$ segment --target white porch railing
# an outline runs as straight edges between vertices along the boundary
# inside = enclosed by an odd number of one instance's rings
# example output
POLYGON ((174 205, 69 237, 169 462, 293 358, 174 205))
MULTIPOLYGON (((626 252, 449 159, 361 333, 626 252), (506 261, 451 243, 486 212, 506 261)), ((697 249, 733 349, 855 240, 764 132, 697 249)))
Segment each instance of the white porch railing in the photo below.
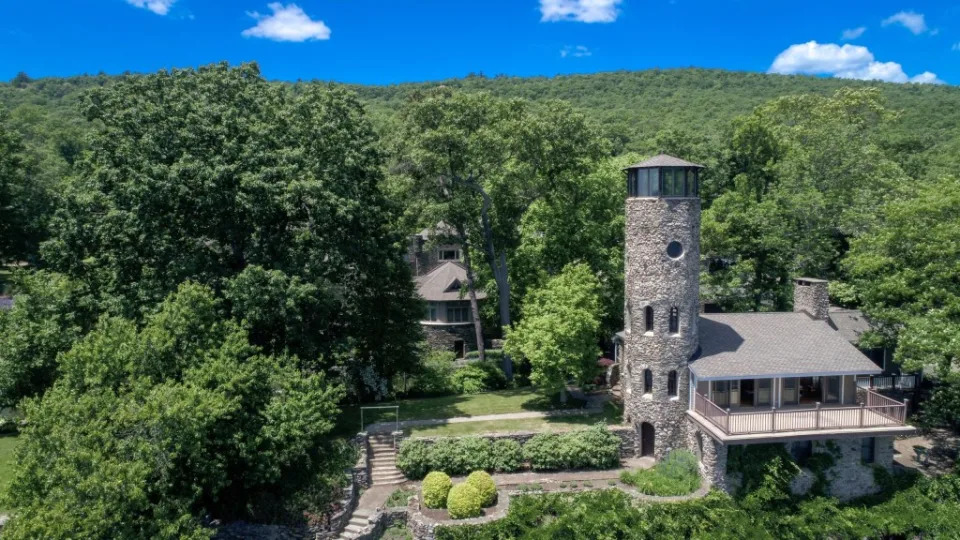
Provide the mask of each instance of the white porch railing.
POLYGON ((859 405, 832 405, 825 408, 819 404, 812 408, 794 408, 732 411, 728 408, 722 408, 697 391, 694 396, 694 411, 726 434, 731 435, 738 435, 816 430, 856 429, 889 426, 901 426, 905 424, 906 404, 881 395, 868 389, 859 388, 858 393, 859 405))

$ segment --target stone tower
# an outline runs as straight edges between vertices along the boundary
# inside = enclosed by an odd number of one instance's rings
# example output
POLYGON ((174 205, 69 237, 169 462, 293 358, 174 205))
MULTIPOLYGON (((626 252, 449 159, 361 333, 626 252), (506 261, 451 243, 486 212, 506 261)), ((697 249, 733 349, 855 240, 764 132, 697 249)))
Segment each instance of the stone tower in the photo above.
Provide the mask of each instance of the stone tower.
POLYGON ((625 246, 625 312, 623 390, 625 419, 637 428, 640 439, 640 453, 660 458, 672 449, 686 447, 686 411, 689 405, 689 381, 688 362, 698 349, 700 224, 699 173, 703 166, 663 154, 627 168, 627 184, 625 246))

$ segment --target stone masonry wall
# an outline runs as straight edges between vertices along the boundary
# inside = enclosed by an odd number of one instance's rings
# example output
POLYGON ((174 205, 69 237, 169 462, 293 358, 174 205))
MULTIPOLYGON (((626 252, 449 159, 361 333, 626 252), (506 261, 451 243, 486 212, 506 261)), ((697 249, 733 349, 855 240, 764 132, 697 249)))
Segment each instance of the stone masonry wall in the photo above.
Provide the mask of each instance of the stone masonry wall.
POLYGON ((466 324, 462 325, 422 325, 427 342, 430 347, 437 350, 454 351, 454 345, 456 340, 464 340, 465 352, 473 351, 477 349, 475 330, 473 324, 466 324))
POLYGON ((654 457, 661 458, 672 449, 687 447, 687 433, 685 417, 689 393, 689 374, 687 365, 698 346, 700 227, 700 201, 696 198, 627 198, 626 206, 625 296, 626 300, 623 386, 625 417, 639 432, 644 421, 654 426, 654 457), (678 307, 679 333, 669 333, 669 316, 671 307, 678 307), (677 396, 668 395, 668 377, 671 370, 677 370, 677 396), (648 305, 654 309, 654 328, 650 333, 645 330, 645 309, 648 305), (667 245, 674 241, 680 242, 683 253, 675 259, 667 255, 667 245), (644 369, 651 369, 653 377, 652 393, 644 393, 644 369))

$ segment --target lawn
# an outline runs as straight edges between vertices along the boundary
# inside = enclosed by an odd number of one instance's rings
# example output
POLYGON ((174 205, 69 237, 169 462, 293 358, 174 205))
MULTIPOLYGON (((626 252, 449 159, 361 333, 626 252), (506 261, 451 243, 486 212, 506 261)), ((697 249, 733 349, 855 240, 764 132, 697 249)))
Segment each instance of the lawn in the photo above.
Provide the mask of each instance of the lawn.
MULTIPOLYGON (((522 388, 467 395, 453 395, 429 398, 388 401, 365 405, 376 406, 399 406, 399 420, 439 419, 532 411, 544 411, 560 409, 575 409, 583 406, 583 402, 570 398, 565 405, 560 405, 558 396, 549 396, 531 387, 522 388)), ((344 413, 341 417, 341 427, 348 432, 359 429, 361 420, 360 406, 345 407, 344 413)), ((365 425, 380 421, 394 421, 394 413, 393 409, 365 410, 362 418, 365 425)))
POLYGON ((0 493, 4 492, 12 479, 13 474, 14 452, 17 447, 20 443, 20 439, 14 435, 0 435, 0 493))
POLYGON ((414 427, 403 430, 407 435, 413 437, 446 436, 457 436, 496 432, 528 431, 549 432, 567 431, 590 426, 600 422, 609 425, 617 425, 622 423, 622 410, 617 406, 607 402, 602 414, 563 416, 510 420, 467 422, 434 426, 414 427))

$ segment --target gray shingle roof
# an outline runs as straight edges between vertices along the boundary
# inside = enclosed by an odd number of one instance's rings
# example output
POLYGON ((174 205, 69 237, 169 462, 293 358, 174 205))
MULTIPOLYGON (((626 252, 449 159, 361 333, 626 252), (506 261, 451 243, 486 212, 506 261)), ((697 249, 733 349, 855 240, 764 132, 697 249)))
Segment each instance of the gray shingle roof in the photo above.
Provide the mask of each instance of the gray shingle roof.
POLYGON ((662 167, 694 167, 703 168, 705 166, 687 161, 662 153, 644 161, 628 166, 627 169, 639 168, 662 167))
POLYGON ((829 309, 829 317, 833 327, 849 342, 856 345, 860 340, 861 335, 871 330, 871 325, 869 321, 860 310, 843 308, 832 306, 829 309))
POLYGON ((700 339, 700 354, 689 366, 698 378, 735 378, 739 376, 808 376, 820 374, 879 374, 883 371, 852 345, 825 321, 811 319, 806 313, 758 313, 702 314, 699 319, 700 339))
MULTIPOLYGON (((418 294, 426 301, 448 301, 465 300, 469 298, 466 288, 466 268, 458 262, 449 261, 440 265, 429 273, 416 278, 416 282, 418 294), (458 283, 463 287, 463 297, 459 287, 452 287, 458 283)), ((486 293, 477 289, 476 295, 479 300, 486 299, 486 293)))

